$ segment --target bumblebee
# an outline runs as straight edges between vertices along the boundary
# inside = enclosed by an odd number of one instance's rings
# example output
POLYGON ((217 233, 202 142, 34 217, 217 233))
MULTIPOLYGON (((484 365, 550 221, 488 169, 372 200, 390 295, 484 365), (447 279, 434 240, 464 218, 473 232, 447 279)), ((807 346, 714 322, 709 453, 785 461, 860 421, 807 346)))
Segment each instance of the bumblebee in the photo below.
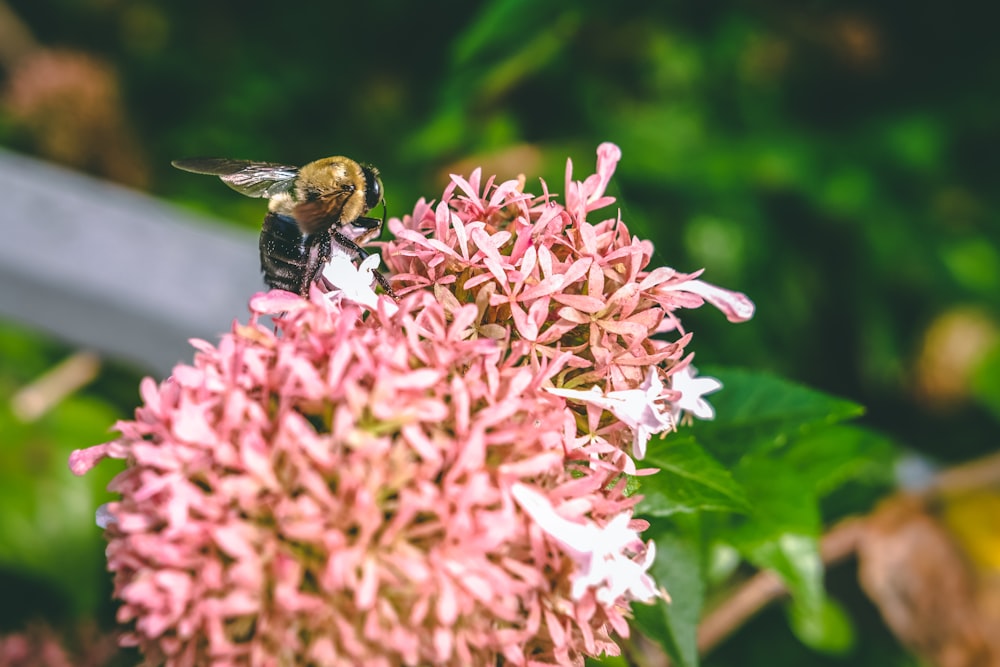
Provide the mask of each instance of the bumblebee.
MULTIPOLYGON (((272 163, 222 158, 200 158, 173 160, 172 166, 194 173, 219 176, 229 187, 249 197, 269 198, 268 212, 264 219, 259 240, 261 270, 269 287, 307 295, 312 282, 322 279, 322 270, 331 257, 334 242, 362 260, 368 256, 362 245, 380 234, 386 217, 382 183, 377 169, 342 156, 335 156, 314 161, 301 167, 272 163), (382 219, 365 216, 381 202, 383 209, 382 219)), ((376 277, 389 296, 396 297, 387 280, 381 273, 375 272, 376 277)))

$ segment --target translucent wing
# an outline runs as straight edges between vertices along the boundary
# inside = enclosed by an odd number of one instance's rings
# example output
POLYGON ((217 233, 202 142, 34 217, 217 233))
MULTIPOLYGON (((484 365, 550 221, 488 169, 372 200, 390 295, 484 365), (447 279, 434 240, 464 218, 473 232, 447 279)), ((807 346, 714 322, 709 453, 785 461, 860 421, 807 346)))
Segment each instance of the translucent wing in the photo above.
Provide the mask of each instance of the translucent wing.
POLYGON ((241 194, 252 197, 271 197, 290 189, 299 173, 299 167, 280 164, 223 158, 192 158, 172 161, 172 166, 193 173, 219 176, 224 183, 241 194))

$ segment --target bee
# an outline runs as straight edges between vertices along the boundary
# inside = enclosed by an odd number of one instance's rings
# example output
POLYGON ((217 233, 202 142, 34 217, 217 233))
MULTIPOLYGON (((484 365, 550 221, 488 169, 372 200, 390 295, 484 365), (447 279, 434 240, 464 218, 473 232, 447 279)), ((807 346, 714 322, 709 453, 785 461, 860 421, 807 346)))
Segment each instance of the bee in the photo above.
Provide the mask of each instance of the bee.
MULTIPOLYGON (((322 158, 301 167, 273 163, 221 158, 198 158, 174 160, 171 165, 184 171, 217 176, 228 186, 246 196, 269 199, 268 211, 263 222, 259 240, 261 270, 269 287, 307 295, 313 282, 323 280, 322 269, 332 256, 334 243, 350 252, 360 261, 369 255, 361 246, 380 234, 385 220, 385 204, 381 179, 377 168, 341 156, 322 158), (381 203, 383 208, 382 218, 366 217, 367 213, 381 203)), ((376 279, 393 299, 397 298, 385 277, 376 271, 376 279)))

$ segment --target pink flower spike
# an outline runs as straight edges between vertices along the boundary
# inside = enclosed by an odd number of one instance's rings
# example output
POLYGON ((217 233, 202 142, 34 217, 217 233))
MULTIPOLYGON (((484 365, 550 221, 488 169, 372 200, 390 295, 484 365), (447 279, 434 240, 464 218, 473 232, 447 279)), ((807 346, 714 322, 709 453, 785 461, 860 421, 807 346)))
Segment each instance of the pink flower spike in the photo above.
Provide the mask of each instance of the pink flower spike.
POLYGON ((579 570, 572 578, 571 597, 575 600, 581 600, 589 589, 594 589, 596 601, 604 605, 612 605, 623 599, 629 601, 652 602, 655 598, 664 596, 647 572, 655 557, 653 542, 644 545, 636 531, 629 528, 631 512, 624 512, 614 517, 604 528, 589 520, 584 523, 570 521, 559 514, 546 496, 524 484, 515 483, 510 490, 517 502, 542 530, 565 548, 568 556, 574 560, 579 570), (640 561, 633 560, 627 553, 645 553, 640 561))
POLYGON ((680 398, 675 404, 675 417, 679 416, 681 410, 687 411, 700 419, 709 420, 714 419, 715 414, 712 406, 701 396, 722 389, 722 384, 719 380, 709 377, 695 377, 696 369, 690 364, 673 373, 671 377, 671 389, 680 393, 680 398))
POLYGON ((656 367, 652 366, 642 384, 637 389, 614 391, 604 394, 596 385, 587 391, 571 390, 555 388, 546 388, 550 393, 574 400, 595 405, 612 413, 633 431, 633 455, 637 460, 644 457, 647 443, 651 435, 675 428, 675 420, 670 410, 665 410, 658 404, 664 389, 656 367))

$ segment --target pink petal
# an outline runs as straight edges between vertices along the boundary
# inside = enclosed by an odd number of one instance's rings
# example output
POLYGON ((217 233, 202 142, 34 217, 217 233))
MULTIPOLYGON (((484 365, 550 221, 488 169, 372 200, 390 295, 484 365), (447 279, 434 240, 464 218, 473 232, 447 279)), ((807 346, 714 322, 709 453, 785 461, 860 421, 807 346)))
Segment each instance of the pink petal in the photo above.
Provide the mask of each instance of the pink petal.
POLYGON ((272 290, 265 293, 259 293, 253 296, 250 301, 250 309, 254 312, 260 314, 274 314, 302 309, 308 307, 308 302, 297 294, 281 290, 272 290))
POLYGON ((675 289, 682 289, 697 294, 723 312, 729 321, 736 323, 746 321, 753 317, 755 307, 753 303, 745 294, 723 289, 699 280, 691 280, 675 286, 675 289))
MULTIPOLYGON (((607 305, 604 299, 592 296, 580 294, 554 294, 553 300, 570 307, 577 311, 590 314, 594 314, 603 310, 607 305)), ((573 321, 579 321, 574 318, 573 321)))
POLYGON ((73 451, 69 458, 69 467, 74 475, 83 475, 105 458, 115 458, 124 459, 127 455, 127 448, 118 441, 112 441, 107 443, 73 451))

